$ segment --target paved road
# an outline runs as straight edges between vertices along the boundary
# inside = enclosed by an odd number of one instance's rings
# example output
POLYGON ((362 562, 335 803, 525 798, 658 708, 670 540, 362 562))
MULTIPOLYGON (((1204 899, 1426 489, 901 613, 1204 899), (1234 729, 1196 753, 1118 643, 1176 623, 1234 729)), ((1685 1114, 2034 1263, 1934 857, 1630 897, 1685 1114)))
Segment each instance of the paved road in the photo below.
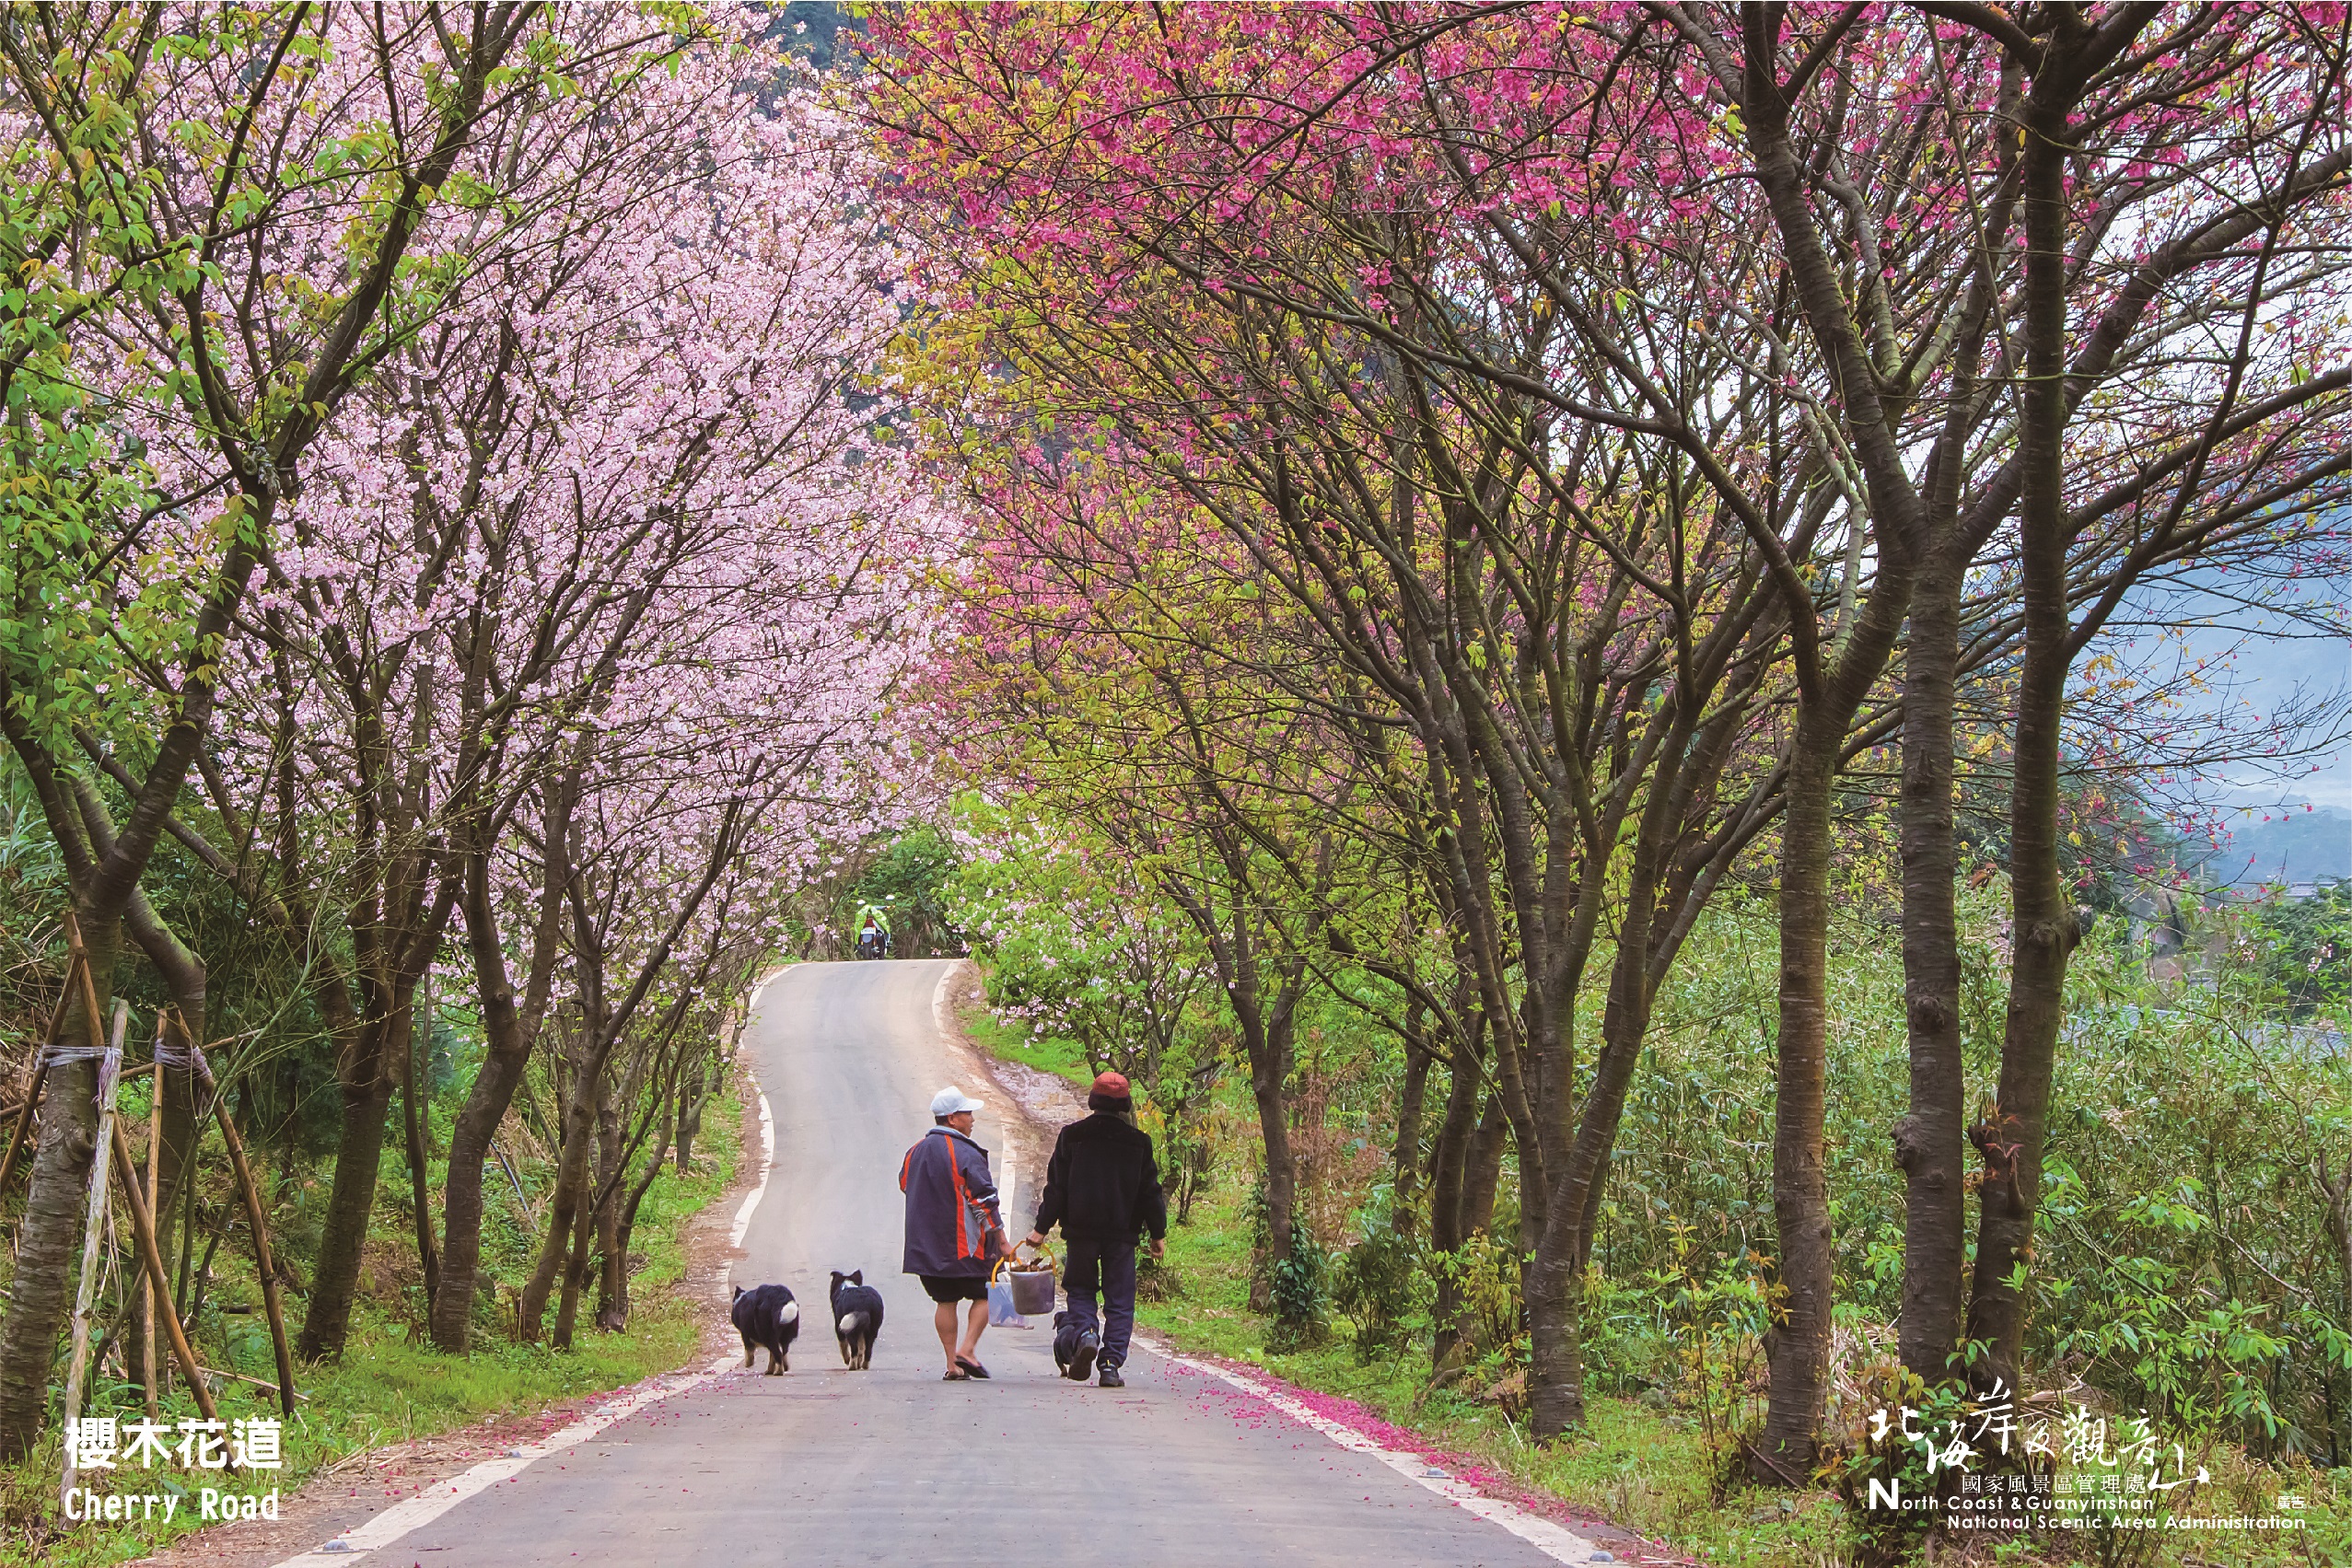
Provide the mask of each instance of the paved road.
MULTIPOLYGON (((944 1383, 926 1297, 900 1272, 899 1156, 927 1124, 927 1098, 952 1071, 931 1012, 944 960, 798 966, 765 988, 745 1037, 775 1119, 776 1156, 770 1183, 748 1229, 736 1283, 786 1282, 810 1309, 786 1377, 730 1375, 651 1407, 480 1493, 375 1554, 375 1561, 455 1568, 586 1563, 859 1565, 975 1562, 1033 1568, 1095 1562, 1159 1568, 1247 1568, 1259 1563, 1543 1565, 1554 1558, 1233 1388, 1146 1353, 1133 1359, 1124 1391, 1074 1385, 1054 1376, 1045 1330, 991 1330, 981 1348, 992 1382, 944 1383), (869 1373, 843 1369, 821 1307, 829 1270, 860 1268, 886 1295, 888 1319, 869 1373)), ((1034 1213, 1036 1172, 1018 1172, 1019 1217, 1034 1213)), ((979 1141, 1002 1150, 1002 1127, 984 1113, 979 1141)))

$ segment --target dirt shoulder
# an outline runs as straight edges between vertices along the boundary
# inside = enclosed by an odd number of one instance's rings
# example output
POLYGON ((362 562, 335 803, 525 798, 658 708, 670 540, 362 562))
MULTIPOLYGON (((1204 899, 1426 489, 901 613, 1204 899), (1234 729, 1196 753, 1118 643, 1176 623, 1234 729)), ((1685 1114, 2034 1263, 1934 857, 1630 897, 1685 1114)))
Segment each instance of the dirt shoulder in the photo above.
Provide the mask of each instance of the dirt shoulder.
POLYGON ((968 1028, 967 1019, 985 1005, 980 970, 967 958, 951 972, 941 993, 938 1012, 951 1061, 969 1081, 990 1086, 1018 1175, 1017 1214, 1007 1216, 1016 1238, 1027 1229, 1042 1196, 1044 1167, 1060 1128, 1088 1115, 1083 1096, 1065 1080, 1018 1063, 998 1059, 983 1049, 968 1028))

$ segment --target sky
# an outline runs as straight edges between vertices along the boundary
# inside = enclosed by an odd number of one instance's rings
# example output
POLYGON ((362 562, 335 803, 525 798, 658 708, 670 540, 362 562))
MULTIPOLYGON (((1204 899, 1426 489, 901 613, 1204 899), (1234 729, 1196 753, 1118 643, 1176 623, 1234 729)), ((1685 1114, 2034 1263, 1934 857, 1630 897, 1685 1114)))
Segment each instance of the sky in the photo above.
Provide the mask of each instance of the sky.
POLYGON ((2286 814, 2344 812, 2348 854, 2352 854, 2352 637, 2346 636, 2346 585, 2337 580, 2291 579, 2263 584, 2245 592, 2218 573, 2141 597, 2130 608, 2135 622, 2111 645, 2151 684, 2171 683, 2177 710, 2207 747, 2225 754, 2178 780, 2176 796, 2163 802, 2185 828, 2197 816, 2240 836, 2286 814), (2284 720, 2292 741, 2277 758, 2262 756, 2284 720))

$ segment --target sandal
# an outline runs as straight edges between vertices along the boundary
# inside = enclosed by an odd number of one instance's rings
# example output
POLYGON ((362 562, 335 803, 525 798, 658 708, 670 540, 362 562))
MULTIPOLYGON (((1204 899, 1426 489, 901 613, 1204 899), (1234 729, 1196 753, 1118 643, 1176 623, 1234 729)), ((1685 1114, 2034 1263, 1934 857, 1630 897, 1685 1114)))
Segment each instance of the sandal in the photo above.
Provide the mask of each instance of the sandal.
POLYGON ((958 1365, 968 1378, 991 1380, 991 1376, 984 1366, 974 1360, 961 1355, 956 1358, 958 1365))
POLYGON ((970 1375, 959 1367, 946 1371, 943 1375, 943 1381, 970 1380, 970 1375))

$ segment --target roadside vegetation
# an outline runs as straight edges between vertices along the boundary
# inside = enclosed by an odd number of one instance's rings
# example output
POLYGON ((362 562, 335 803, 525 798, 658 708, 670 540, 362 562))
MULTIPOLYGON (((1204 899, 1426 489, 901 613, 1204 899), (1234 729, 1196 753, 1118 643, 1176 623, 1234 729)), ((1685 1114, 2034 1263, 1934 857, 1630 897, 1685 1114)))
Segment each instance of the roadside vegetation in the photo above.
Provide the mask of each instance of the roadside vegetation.
MULTIPOLYGON (((1168 1105, 1147 1090, 1142 1113, 1182 1211, 1164 1267, 1146 1270, 1142 1319, 1172 1341, 1357 1403, 1483 1470, 1531 1487, 1712 1564, 1801 1568, 1876 1559, 1845 1488, 1873 1461, 1872 1414, 1902 1398, 1892 1325, 1900 1310, 1901 1196, 1886 1138, 1904 1102, 1899 974, 1883 955, 1884 870, 1863 838, 1839 877, 1842 912, 1833 927, 1831 1066, 1839 1089, 1827 1142, 1837 1225, 1837 1330, 1822 1474, 1789 1493, 1751 1482, 1741 1452, 1761 1416, 1770 1313, 1772 925, 1761 900, 1727 900, 1693 936, 1694 961, 1666 993, 1615 1158, 1581 1310, 1591 1411, 1586 1425, 1556 1446, 1534 1442, 1527 1425, 1528 1330, 1512 1233, 1516 1161, 1466 1171, 1476 1224, 1453 1249, 1434 1247, 1428 1221, 1445 1133, 1428 1121, 1401 1135, 1405 1067, 1392 1034, 1346 1001, 1346 972, 1301 1016, 1290 1117, 1301 1220, 1284 1264, 1271 1262, 1255 1111, 1216 996, 1196 995, 1178 1022, 1209 1066, 1181 1079, 1185 1128, 1171 1141, 1168 1105)), ((2210 964, 2189 981, 2151 979, 2148 934, 2119 912, 2099 920, 2069 986, 2071 1049, 2057 1086, 2050 1203, 2026 1373, 2055 1423, 2048 1474, 2104 1484, 2094 1455, 2066 1456, 2064 1416, 2079 1408, 2120 1442, 2133 1416, 2210 1478, 2162 1494, 2163 1516, 2268 1516, 2291 1497, 2306 1531, 2033 1539, 2034 1553, 2108 1562, 2277 1564, 2334 1562, 2352 1550, 2352 1469, 2337 1468, 2345 1441, 2344 1271, 2333 1204, 2314 1165, 2352 1131, 2352 1062, 2340 1033, 2346 963, 2312 927, 2332 901, 2212 907, 2197 928, 2210 964)), ((955 883, 985 970, 987 1001, 966 1022, 984 1049, 1080 1084, 1107 1065, 1156 1084, 1135 1032, 1099 1021, 1141 1016, 1123 986, 1118 928, 1066 919, 1068 860, 1030 880, 1019 858, 968 862, 955 883)), ((1972 1057, 1997 1036, 2001 900, 1997 876, 1961 893, 1972 1057)))
POLYGON ((1864 1568, 1931 1557, 2290 1554, 2341 1525, 2335 1476, 2352 1461, 2352 1127, 2337 894, 2217 886, 2218 815, 2343 754, 2347 693, 2266 679, 2306 645, 2340 649, 2352 595, 2351 17, 2307 9, 2034 4, 2009 6, 887 6, 871 14, 856 101, 893 179, 885 199, 929 289, 892 351, 916 434, 967 508, 956 649, 926 687, 959 801, 956 924, 985 959, 996 1014, 1143 1085, 1179 1210, 1247 1231, 1246 1299, 1275 1354, 1341 1338, 1417 1362, 1431 1400, 1491 1405, 1548 1464, 1589 1452, 1603 1408, 1693 1423, 1658 1492, 1811 1520, 1799 1542, 1864 1568), (2162 1521, 2263 1502, 2241 1528, 2190 1535, 2162 1521))

